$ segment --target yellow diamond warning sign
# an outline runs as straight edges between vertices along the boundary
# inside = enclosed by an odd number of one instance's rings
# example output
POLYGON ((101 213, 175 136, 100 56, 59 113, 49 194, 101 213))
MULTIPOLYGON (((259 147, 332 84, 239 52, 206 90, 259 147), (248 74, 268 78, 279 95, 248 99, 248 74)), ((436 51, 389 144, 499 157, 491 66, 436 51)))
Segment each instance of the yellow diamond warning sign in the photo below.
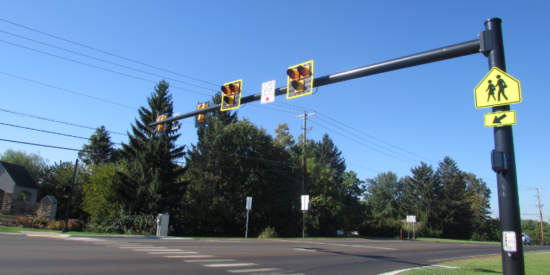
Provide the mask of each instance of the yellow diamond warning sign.
POLYGON ((474 90, 475 96, 475 102, 476 108, 483 108, 507 105, 512 104, 519 103, 522 101, 520 81, 514 78, 503 71, 496 67, 493 67, 489 72, 477 86, 474 90))
POLYGON ((489 113, 485 114, 484 117, 485 127, 497 127, 515 125, 516 123, 516 115, 515 111, 511 110, 512 111, 508 111, 489 113))

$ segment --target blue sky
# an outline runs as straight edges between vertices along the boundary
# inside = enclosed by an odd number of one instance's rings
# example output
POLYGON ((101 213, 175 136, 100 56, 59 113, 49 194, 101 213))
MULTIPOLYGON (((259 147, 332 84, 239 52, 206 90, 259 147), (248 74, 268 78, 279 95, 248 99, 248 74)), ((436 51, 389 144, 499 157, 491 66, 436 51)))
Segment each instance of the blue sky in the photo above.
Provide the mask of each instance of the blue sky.
MULTIPOLYGON (((264 81, 276 80, 276 87, 286 86, 286 68, 310 60, 315 62, 315 78, 432 49, 477 39, 486 19, 496 17, 502 18, 508 73, 522 82, 523 102, 512 106, 517 113, 517 125, 513 126, 522 219, 539 219, 534 188, 541 187, 541 204, 550 205, 550 191, 544 171, 548 171, 548 124, 544 116, 550 97, 546 87, 549 40, 546 16, 550 6, 548 1, 203 1, 6 1, 0 11, 0 110, 0 122, 88 138, 93 133, 91 129, 43 120, 22 115, 26 114, 93 128, 105 125, 115 142, 128 142, 126 134, 137 115, 136 107, 144 106, 156 83, 163 78, 170 82, 176 112, 186 113, 195 109, 197 101, 207 101, 223 83, 243 78, 243 93, 258 94, 264 81)), ((492 210, 497 216, 496 177, 490 166, 490 151, 494 148, 493 129, 484 127, 483 115, 491 109, 475 109, 473 90, 489 70, 487 59, 481 54, 468 56, 320 87, 316 94, 288 100, 283 96, 276 97, 275 104, 262 105, 256 102, 240 107, 238 113, 272 133, 279 123, 289 122, 291 134, 298 138, 303 121, 296 114, 318 112, 307 123, 314 128, 307 136, 318 141, 327 132, 342 152, 349 169, 356 171, 361 179, 372 178, 379 172, 392 171, 402 177, 410 174, 410 168, 422 161, 435 166, 446 156, 453 157, 461 169, 484 178, 493 191, 492 210), (342 127, 362 138, 355 137, 335 127, 342 127)), ((0 138, 69 148, 80 149, 86 140, 32 131, 0 124, 0 138)), ((0 141, 0 153, 9 148, 37 153, 52 162, 76 160, 76 152, 0 141)), ((189 145, 198 141, 191 118, 182 123, 180 144, 189 145)), ((550 211, 543 207, 544 221, 550 221, 550 211)))

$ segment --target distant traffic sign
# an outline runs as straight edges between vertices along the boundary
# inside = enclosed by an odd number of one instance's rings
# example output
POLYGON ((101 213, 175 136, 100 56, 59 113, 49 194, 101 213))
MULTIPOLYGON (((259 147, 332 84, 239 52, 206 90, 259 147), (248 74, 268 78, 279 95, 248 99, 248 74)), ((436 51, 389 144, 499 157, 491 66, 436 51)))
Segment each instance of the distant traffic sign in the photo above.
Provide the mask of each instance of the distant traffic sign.
POLYGON ((511 104, 520 103, 522 100, 520 82, 497 67, 493 67, 489 72, 477 86, 474 90, 475 96, 475 102, 476 108, 483 108, 507 105, 511 104))
POLYGON ((262 83, 261 98, 261 104, 264 104, 274 102, 275 96, 275 85, 276 81, 275 80, 271 80, 273 81, 270 81, 262 83))
POLYGON ((516 123, 516 115, 515 111, 511 110, 512 111, 507 111, 491 113, 488 113, 484 115, 485 127, 497 127, 515 125, 516 123))

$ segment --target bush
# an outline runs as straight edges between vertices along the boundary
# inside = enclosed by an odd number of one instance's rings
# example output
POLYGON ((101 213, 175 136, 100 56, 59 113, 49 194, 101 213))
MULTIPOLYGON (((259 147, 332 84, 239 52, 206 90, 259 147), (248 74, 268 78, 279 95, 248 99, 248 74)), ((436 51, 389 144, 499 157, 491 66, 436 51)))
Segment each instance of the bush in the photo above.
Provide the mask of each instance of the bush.
POLYGON ((43 219, 27 217, 23 216, 17 216, 13 221, 13 222, 16 226, 30 228, 43 229, 46 225, 48 221, 43 219))
POLYGON ((258 238, 262 239, 277 238, 278 236, 274 228, 268 226, 259 236, 258 238))
POLYGON ((401 228, 401 222, 397 220, 389 219, 380 219, 378 220, 366 221, 361 224, 358 231, 361 236, 367 236, 388 237, 393 237, 398 236, 401 228))
POLYGON ((131 234, 148 235, 152 235, 156 234, 156 216, 152 215, 142 214, 130 215, 126 214, 121 211, 118 217, 111 218, 102 222, 90 223, 87 226, 86 231, 90 232, 101 233, 112 233, 131 234))
POLYGON ((46 228, 52 230, 62 230, 65 226, 65 221, 58 221, 54 220, 47 223, 46 228))

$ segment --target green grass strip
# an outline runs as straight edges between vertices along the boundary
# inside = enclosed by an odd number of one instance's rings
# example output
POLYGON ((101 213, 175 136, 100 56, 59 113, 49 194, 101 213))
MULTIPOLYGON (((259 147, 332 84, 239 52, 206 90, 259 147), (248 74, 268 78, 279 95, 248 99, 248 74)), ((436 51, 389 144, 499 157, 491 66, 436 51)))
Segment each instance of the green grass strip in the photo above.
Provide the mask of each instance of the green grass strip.
MULTIPOLYGON (((463 260, 461 260, 439 263, 437 265, 453 267, 457 267, 457 269, 431 268, 426 268, 416 269, 398 274, 409 275, 456 275, 479 274, 503 274, 502 269, 502 260, 500 255, 492 257, 463 260)), ((524 254, 525 266, 525 274, 532 275, 545 275, 549 274, 550 266, 550 252, 543 253, 528 253, 524 254)))

